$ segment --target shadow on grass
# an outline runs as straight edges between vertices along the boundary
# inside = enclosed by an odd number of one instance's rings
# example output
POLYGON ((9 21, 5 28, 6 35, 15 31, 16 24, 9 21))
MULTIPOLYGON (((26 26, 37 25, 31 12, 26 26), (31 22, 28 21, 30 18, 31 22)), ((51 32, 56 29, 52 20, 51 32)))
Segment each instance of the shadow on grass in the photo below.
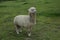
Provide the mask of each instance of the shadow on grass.
POLYGON ((18 38, 26 40, 32 40, 30 36, 29 38, 26 33, 26 32, 23 31, 22 33, 18 34, 15 33, 17 32, 13 30, 9 30, 8 34, 9 32, 8 36, 17 38, 18 40, 18 38))
POLYGON ((15 0, 0 0, 0 4, 1 2, 10 1, 17 1, 15 0))
POLYGON ((0 40, 2 40, 3 37, 0 35, 0 40))
POLYGON ((38 13, 38 16, 42 15, 41 16, 53 17, 60 17, 60 13, 47 13, 41 12, 43 13, 38 13))
POLYGON ((0 7, 8 7, 5 5, 0 5, 0 7))

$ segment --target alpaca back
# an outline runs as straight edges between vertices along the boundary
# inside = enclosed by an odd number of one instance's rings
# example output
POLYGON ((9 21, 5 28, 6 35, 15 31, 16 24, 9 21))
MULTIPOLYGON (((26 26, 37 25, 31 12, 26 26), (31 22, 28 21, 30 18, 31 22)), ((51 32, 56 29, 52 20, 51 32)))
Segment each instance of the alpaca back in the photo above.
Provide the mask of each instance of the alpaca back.
POLYGON ((19 15, 14 18, 14 23, 19 25, 22 26, 28 26, 30 22, 30 18, 29 15, 19 15))

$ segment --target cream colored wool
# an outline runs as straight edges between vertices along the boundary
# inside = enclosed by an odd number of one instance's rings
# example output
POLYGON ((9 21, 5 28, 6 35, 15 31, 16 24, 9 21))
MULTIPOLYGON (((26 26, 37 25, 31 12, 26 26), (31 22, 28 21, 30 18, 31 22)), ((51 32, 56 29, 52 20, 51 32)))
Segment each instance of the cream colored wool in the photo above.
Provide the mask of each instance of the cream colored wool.
MULTIPOLYGON (((28 27, 30 29, 28 29, 30 33, 28 33, 28 36, 32 35, 31 34, 31 30, 30 26, 34 25, 35 23, 36 25, 36 8, 34 7, 32 7, 28 9, 29 14, 27 15, 19 15, 14 18, 14 24, 19 26, 21 27, 25 26, 23 27, 28 27), (30 14, 34 14, 34 18, 33 17, 33 15, 31 18, 30 14), (34 21, 33 23, 30 19, 32 18, 32 21, 34 19, 34 21)), ((17 34, 19 34, 19 28, 18 30, 17 26, 16 27, 15 25, 17 34)))

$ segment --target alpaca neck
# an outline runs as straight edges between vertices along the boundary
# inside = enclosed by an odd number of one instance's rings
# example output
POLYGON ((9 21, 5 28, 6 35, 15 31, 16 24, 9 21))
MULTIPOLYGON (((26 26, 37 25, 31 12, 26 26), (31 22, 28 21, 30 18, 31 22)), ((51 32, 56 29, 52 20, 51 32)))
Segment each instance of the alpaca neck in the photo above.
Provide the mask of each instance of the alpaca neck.
POLYGON ((30 21, 31 23, 35 23, 36 18, 36 14, 34 13, 35 14, 31 13, 30 14, 30 21))

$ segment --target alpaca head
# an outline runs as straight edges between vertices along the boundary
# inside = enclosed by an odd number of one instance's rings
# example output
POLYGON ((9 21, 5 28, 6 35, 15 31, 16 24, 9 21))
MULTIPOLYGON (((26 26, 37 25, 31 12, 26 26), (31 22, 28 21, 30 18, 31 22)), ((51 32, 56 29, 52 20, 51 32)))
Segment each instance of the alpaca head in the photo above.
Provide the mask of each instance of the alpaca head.
POLYGON ((36 8, 34 7, 30 7, 28 10, 29 14, 32 16, 36 15, 36 8))
POLYGON ((32 14, 36 13, 36 8, 35 7, 31 7, 28 9, 29 13, 33 13, 32 14))
POLYGON ((35 23, 36 17, 36 8, 34 7, 33 7, 29 8, 28 12, 29 10, 30 20, 31 22, 35 23))

